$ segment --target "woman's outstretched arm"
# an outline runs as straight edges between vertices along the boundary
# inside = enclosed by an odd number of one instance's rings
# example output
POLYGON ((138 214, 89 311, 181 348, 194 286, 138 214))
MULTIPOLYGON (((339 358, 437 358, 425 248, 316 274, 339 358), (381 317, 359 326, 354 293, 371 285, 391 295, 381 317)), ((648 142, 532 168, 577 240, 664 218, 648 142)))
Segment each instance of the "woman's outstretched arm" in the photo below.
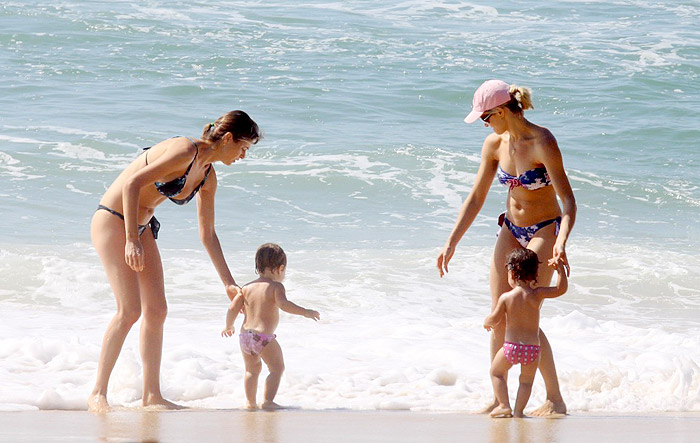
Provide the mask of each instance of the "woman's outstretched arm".
POLYGON ((546 168, 552 182, 554 189, 562 204, 562 218, 559 232, 553 250, 552 258, 550 264, 555 265, 559 262, 563 263, 568 276, 570 272, 569 265, 565 250, 566 244, 576 219, 577 207, 574 194, 564 168, 562 156, 556 140, 552 134, 547 131, 549 136, 548 142, 544 147, 543 163, 546 168))
POLYGON ((208 179, 197 195, 198 221, 200 238, 221 280, 225 287, 229 299, 233 300, 240 290, 231 273, 224 256, 221 245, 215 230, 215 195, 217 187, 217 178, 213 166, 208 179))
POLYGON ((485 200, 494 178, 498 165, 498 160, 495 154, 501 140, 495 135, 490 135, 485 140, 482 148, 481 161, 475 180, 473 187, 461 207, 454 227, 441 253, 437 259, 437 266, 441 277, 448 272, 448 264, 455 252, 456 246, 471 225, 483 206, 485 200))

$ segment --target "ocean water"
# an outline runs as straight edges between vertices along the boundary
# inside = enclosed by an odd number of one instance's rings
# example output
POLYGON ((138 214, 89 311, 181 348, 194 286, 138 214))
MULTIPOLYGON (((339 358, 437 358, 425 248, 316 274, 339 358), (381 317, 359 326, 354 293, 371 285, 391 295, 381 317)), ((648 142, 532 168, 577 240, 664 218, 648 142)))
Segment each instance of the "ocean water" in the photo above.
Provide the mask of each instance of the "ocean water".
MULTIPOLYGON (((460 244, 447 277, 440 280, 434 263, 477 172, 481 142, 491 129, 463 123, 475 87, 494 77, 532 87, 535 108, 526 116, 556 134, 579 206, 578 218, 567 248, 572 270, 569 293, 544 305, 541 324, 553 346, 562 390, 570 410, 611 412, 700 411, 700 257, 698 253, 700 194, 700 92, 700 1, 308 1, 196 1, 22 2, 10 0, 0 5, 0 273, 0 410, 82 409, 94 382, 102 334, 116 306, 89 237, 89 220, 104 190, 141 148, 173 135, 198 136, 205 124, 232 109, 245 109, 267 134, 244 161, 229 167, 218 165, 217 230, 232 272, 240 284, 254 279, 253 253, 262 242, 280 242, 290 258, 286 288, 290 299, 321 312, 320 323, 284 314, 278 333, 287 368, 277 399, 280 403, 315 409, 474 411, 492 398, 488 372, 488 334, 480 327, 489 310, 488 266, 506 191, 494 185, 479 217, 460 244)), ((166 398, 194 408, 235 408, 243 406, 243 363, 235 340, 220 338, 228 300, 198 239, 195 207, 164 204, 158 209, 169 312, 165 330, 161 385, 166 398)), ((128 337, 110 383, 109 399, 114 406, 139 406, 142 381, 137 327, 128 337)), ((529 406, 543 402, 544 385, 538 376, 529 406)))

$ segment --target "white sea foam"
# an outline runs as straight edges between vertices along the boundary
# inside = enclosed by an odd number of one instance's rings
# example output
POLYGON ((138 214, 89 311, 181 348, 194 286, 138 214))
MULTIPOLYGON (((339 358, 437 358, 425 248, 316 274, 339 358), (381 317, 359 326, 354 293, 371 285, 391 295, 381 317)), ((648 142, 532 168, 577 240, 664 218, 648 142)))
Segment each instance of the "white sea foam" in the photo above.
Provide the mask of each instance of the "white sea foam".
POLYGON ((76 145, 69 143, 56 143, 50 154, 60 157, 83 160, 105 160, 105 156, 104 152, 85 146, 76 145))
POLYGON ((31 173, 33 169, 26 165, 22 165, 20 161, 9 154, 0 151, 0 174, 11 178, 9 180, 18 180, 20 181, 37 179, 42 177, 42 175, 31 173))
MULTIPOLYGON (((284 314, 278 334, 288 364, 278 401, 311 409, 349 408, 353 409, 476 410, 492 396, 488 376, 488 335, 480 325, 490 306, 487 276, 490 250, 461 248, 446 279, 439 279, 433 263, 436 250, 367 250, 323 251, 289 249, 290 265, 286 286, 290 300, 320 310, 323 319, 318 323, 284 314)), ((570 290, 563 298, 544 302, 542 326, 554 348, 562 390, 571 411, 700 411, 700 354, 700 328, 678 309, 697 309, 697 260, 682 254, 657 263, 650 259, 635 264, 647 251, 615 245, 616 254, 604 262, 599 258, 608 245, 587 244, 570 250, 573 271, 570 290), (665 281, 681 281, 667 296, 657 293, 665 281), (662 280, 659 287, 647 287, 656 279, 662 280), (643 308, 651 300, 654 310, 643 308)), ((0 269, 26 269, 27 275, 6 288, 3 323, 0 327, 0 354, 5 385, 0 400, 3 410, 44 409, 81 409, 93 382, 101 336, 114 308, 107 283, 95 254, 86 252, 82 244, 65 251, 2 251, 0 269)), ((240 407, 243 401, 242 362, 236 340, 220 338, 227 301, 204 251, 163 250, 170 316, 166 324, 162 377, 164 393, 172 400, 194 407, 219 408, 240 407)), ((116 405, 137 406, 140 397, 141 369, 136 328, 128 337, 110 383, 110 400, 116 405)), ((241 253, 231 269, 241 282, 254 278, 251 252, 241 253)), ((543 385, 537 381, 531 405, 544 401, 543 385)))
POLYGON ((46 143, 45 141, 40 141, 40 140, 23 137, 9 136, 0 133, 0 141, 5 141, 10 143, 27 144, 38 145, 46 143))
POLYGON ((91 138, 92 139, 107 139, 107 133, 99 131, 89 131, 82 128, 66 127, 51 125, 33 125, 21 126, 5 125, 4 127, 12 130, 33 131, 54 132, 59 134, 74 135, 78 135, 91 138))

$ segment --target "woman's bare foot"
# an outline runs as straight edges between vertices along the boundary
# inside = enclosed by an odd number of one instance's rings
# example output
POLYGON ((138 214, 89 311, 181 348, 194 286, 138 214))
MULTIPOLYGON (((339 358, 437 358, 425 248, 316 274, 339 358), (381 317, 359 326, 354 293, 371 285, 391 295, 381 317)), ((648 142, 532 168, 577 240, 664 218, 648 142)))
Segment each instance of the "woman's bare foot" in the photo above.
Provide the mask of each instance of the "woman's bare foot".
POLYGON ((508 418, 513 417, 512 411, 510 407, 504 407, 498 406, 490 412, 490 416, 493 418, 508 418))
POLYGON ((247 402, 246 405, 246 410, 250 411, 254 411, 259 409, 257 404, 255 403, 251 403, 247 402))
POLYGON ((171 402, 161 397, 153 397, 148 399, 148 400, 144 398, 142 402, 142 407, 150 409, 157 409, 174 410, 178 410, 185 409, 185 407, 171 402))
POLYGON ((546 400, 544 404, 538 408, 528 413, 532 416, 547 417, 559 417, 567 415, 567 409, 565 404, 562 399, 562 401, 554 402, 550 400, 546 400))
POLYGON ((98 413, 98 414, 110 412, 111 408, 108 403, 105 395, 98 394, 94 394, 88 398, 88 411, 94 413, 98 413))
POLYGON ((281 409, 285 409, 284 407, 272 401, 267 401, 262 404, 262 409, 268 411, 272 411, 281 409))
POLYGON ((495 409, 499 406, 498 400, 494 399, 492 403, 483 408, 483 409, 477 412, 480 414, 489 414, 495 409))

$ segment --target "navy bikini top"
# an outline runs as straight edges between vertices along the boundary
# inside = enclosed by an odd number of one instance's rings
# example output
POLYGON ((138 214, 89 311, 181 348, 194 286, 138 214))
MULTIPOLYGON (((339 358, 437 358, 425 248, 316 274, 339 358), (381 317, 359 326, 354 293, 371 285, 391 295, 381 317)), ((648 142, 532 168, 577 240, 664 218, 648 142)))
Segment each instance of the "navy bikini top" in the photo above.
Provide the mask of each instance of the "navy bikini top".
POLYGON ((523 172, 520 176, 516 177, 506 172, 499 166, 497 174, 500 183, 506 186, 511 190, 517 187, 522 187, 528 190, 536 190, 551 185, 551 181, 545 167, 539 167, 523 172))
MULTIPOLYGON (((154 184, 159 193, 164 196, 169 198, 173 202, 179 205, 187 204, 197 193, 205 183, 211 171, 211 164, 208 168, 203 179, 198 186, 194 189, 190 195, 183 199, 177 199, 173 198, 181 193, 185 186, 189 172, 196 159, 198 152, 198 148, 195 142, 187 136, 186 138, 192 142, 196 150, 195 156, 185 172, 183 176, 174 179, 168 182, 155 182, 154 184)), ((147 164, 148 164, 146 152, 145 159, 147 164)), ((146 151, 151 148, 148 147, 143 149, 146 151)))

